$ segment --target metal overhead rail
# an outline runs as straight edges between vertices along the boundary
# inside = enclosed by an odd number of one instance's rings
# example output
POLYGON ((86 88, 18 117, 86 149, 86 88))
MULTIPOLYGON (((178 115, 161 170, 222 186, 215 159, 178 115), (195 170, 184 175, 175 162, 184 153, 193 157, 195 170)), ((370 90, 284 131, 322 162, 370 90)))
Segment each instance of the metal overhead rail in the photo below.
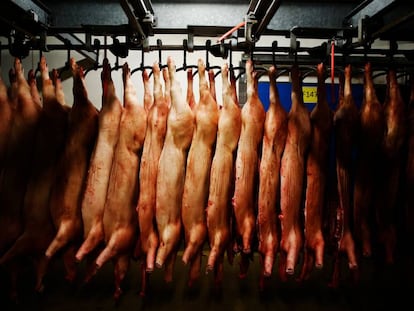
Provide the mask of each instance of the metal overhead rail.
MULTIPOLYGON (((1 5, 5 12, 0 18, 0 35, 10 39, 8 45, 3 45, 2 49, 6 48, 22 57, 31 49, 44 51, 56 49, 70 49, 79 51, 90 60, 95 59, 99 51, 96 44, 91 44, 91 36, 111 37, 114 43, 110 51, 120 57, 124 57, 128 50, 149 49, 144 47, 149 36, 167 34, 188 34, 186 50, 191 52, 194 48, 193 37, 215 37, 226 32, 230 28, 245 19, 245 27, 233 32, 232 50, 256 53, 255 43, 263 36, 280 36, 291 37, 290 53, 295 54, 300 48, 299 38, 311 38, 327 40, 335 40, 336 47, 347 49, 351 55, 359 45, 368 47, 374 39, 405 41, 413 37, 414 6, 402 0, 368 0, 364 1, 352 0, 335 0, 328 5, 320 1, 297 0, 293 1, 269 0, 250 0, 246 16, 246 6, 243 0, 222 1, 218 0, 197 0, 193 1, 183 0, 170 2, 165 0, 107 0, 103 1, 93 0, 60 1, 42 0, 43 4, 37 0, 4 0, 1 5), (46 44, 47 36, 53 36, 63 41, 62 46, 46 44), (200 10, 195 11, 193 5, 200 5, 200 10), (116 38, 125 36, 125 42, 116 38), (359 43, 354 40, 359 33, 359 43), (157 18, 161 27, 157 27, 157 18), (73 10, 74 2, 77 9, 73 10)), ((209 50, 214 56, 222 57, 229 47, 225 45, 212 45, 209 50)), ((318 52, 325 53, 323 48, 316 47, 318 52)))
MULTIPOLYGON (((392 54, 393 61, 397 62, 397 66, 407 66, 414 69, 414 60, 406 56, 412 51, 409 49, 383 49, 339 48, 338 46, 335 57, 340 61, 336 62, 340 64, 343 59, 354 64, 358 63, 362 64, 367 56, 379 63, 384 64, 389 64, 389 58, 392 54)), ((253 55, 255 61, 270 63, 273 57, 282 64, 294 63, 295 59, 295 55, 293 55, 291 46, 280 46, 276 43, 271 46, 255 46, 252 54, 245 54, 245 58, 253 55)), ((302 47, 298 45, 295 51, 298 63, 309 64, 326 60, 330 56, 326 47, 323 43, 320 47, 302 47)), ((213 53, 222 47, 228 51, 237 52, 245 52, 245 46, 242 44, 230 47, 231 43, 224 43, 211 45, 206 44, 196 45, 193 46, 193 51, 208 51, 216 57, 226 58, 227 53, 213 53)), ((90 54, 83 54, 84 56, 88 55, 89 60, 94 53, 86 51, 86 46, 80 41, 76 43, 77 39, 75 37, 71 39, 71 43, 63 44, 50 44, 47 46, 49 50, 69 50, 76 51, 80 53, 92 53, 90 54)), ((149 45, 145 48, 145 52, 164 51, 187 51, 189 47, 184 44, 165 44, 149 45)), ((116 45, 115 43, 109 44, 99 44, 99 49, 112 51, 116 45)), ((131 50, 141 51, 144 47, 130 47, 131 50)), ((0 49, 7 49, 7 46, 1 45, 0 49)))

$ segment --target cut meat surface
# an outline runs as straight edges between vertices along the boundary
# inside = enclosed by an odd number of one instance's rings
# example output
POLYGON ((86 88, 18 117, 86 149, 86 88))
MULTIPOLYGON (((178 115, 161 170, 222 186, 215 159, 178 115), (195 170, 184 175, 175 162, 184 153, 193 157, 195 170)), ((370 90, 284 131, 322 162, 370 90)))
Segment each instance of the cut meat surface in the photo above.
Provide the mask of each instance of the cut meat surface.
MULTIPOLYGON (((0 257, 11 247, 21 234, 23 230, 23 223, 22 212, 25 192, 30 174, 34 144, 41 108, 35 101, 31 95, 30 86, 24 76, 24 71, 20 61, 17 57, 14 62, 14 68, 10 73, 11 86, 10 89, 10 101, 13 117, 3 160, 3 168, 0 175, 0 257)), ((11 299, 17 299, 17 279, 19 267, 19 262, 12 260, 8 262, 7 269, 12 282, 10 292, 11 299)))
POLYGON ((187 155, 192 139, 194 127, 194 116, 191 109, 182 93, 181 85, 177 79, 175 69, 175 64, 172 58, 168 57, 168 67, 171 89, 171 106, 168 114, 167 123, 167 130, 163 148, 161 152, 158 169, 156 195, 156 219, 160 240, 160 245, 157 252, 156 259, 156 266, 159 267, 166 265, 165 278, 167 282, 172 280, 172 275, 176 254, 177 246, 179 245, 181 232, 181 206, 185 175, 185 171, 187 155))
POLYGON ((69 281, 73 281, 76 275, 75 253, 82 238, 83 228, 81 209, 81 202, 87 175, 88 166, 91 154, 96 138, 98 126, 98 112, 89 99, 85 85, 83 69, 77 65, 73 57, 71 60, 71 66, 73 78, 73 89, 74 103, 70 112, 69 117, 68 132, 63 153, 60 158, 56 168, 56 179, 52 188, 49 202, 49 206, 53 221, 57 231, 56 235, 46 251, 46 256, 49 258, 53 257, 58 251, 64 248, 64 259, 67 271, 66 277, 69 281))
POLYGON ((9 77, 10 85, 7 91, 8 91, 8 95, 10 104, 12 108, 13 109, 17 109, 18 97, 17 90, 18 92, 18 87, 16 71, 15 71, 14 67, 9 70, 9 77))
MULTIPOLYGON (((414 191, 411 190, 414 189, 414 75, 411 75, 410 79, 411 89, 409 101, 407 111, 407 159, 405 175, 405 201, 404 212, 405 220, 403 223, 405 227, 403 231, 407 238, 407 241, 412 241, 414 238, 414 191)), ((414 254, 414 250, 409 247, 408 252, 412 259, 414 254)))
POLYGON ((58 71, 55 69, 53 69, 52 72, 52 77, 53 83, 55 86, 55 93, 56 99, 61 105, 66 106, 65 95, 63 91, 63 88, 61 80, 59 77, 58 71))
POLYGON ((158 169, 158 163, 163 146, 167 127, 168 105, 167 99, 163 92, 161 81, 161 73, 158 63, 154 63, 153 68, 154 86, 153 90, 154 96, 154 104, 149 108, 147 122, 147 127, 140 167, 139 178, 140 190, 137 208, 142 252, 146 256, 145 261, 145 272, 152 272, 154 268, 156 251, 159 243, 158 233, 156 229, 155 220, 156 194, 156 185, 158 169))
POLYGON ((354 240, 351 230, 352 200, 351 202, 352 192, 351 182, 352 174, 352 155, 356 137, 358 122, 358 111, 353 98, 351 84, 352 73, 351 64, 345 67, 345 76, 343 100, 339 101, 339 105, 334 113, 335 156, 336 160, 337 185, 338 189, 339 200, 337 208, 337 221, 336 225, 337 241, 337 246, 334 265, 334 272, 331 285, 336 288, 339 283, 340 254, 344 253, 347 255, 349 268, 354 271, 354 277, 356 277, 358 267, 354 240))
POLYGON ((333 122, 333 113, 330 109, 326 97, 325 74, 325 68, 322 62, 317 67, 318 88, 317 89, 317 103, 312 111, 310 115, 312 130, 310 146, 306 164, 306 182, 305 205, 305 226, 304 235, 305 239, 304 248, 304 260, 300 278, 303 280, 308 278, 314 266, 320 269, 323 267, 324 259, 324 251, 325 243, 322 231, 322 226, 325 203, 326 183, 328 173, 329 153, 330 138, 333 122))
POLYGON ((303 102, 303 96, 302 92, 299 68, 295 64, 291 69, 292 92, 291 93, 292 105, 288 115, 288 132, 284 151, 281 162, 281 212, 280 216, 281 224, 280 261, 279 272, 282 279, 286 279, 286 274, 290 275, 294 274, 300 252, 303 245, 303 232, 300 217, 304 192, 305 160, 309 148, 311 137, 311 126, 309 113, 303 102))
POLYGON ((4 163, 4 158, 6 154, 8 139, 9 139, 12 121, 13 112, 12 107, 9 100, 7 87, 3 80, 0 75, 0 174, 4 163))
POLYGON ((403 157, 402 151, 406 133, 405 106, 398 83, 395 70, 389 69, 387 76, 387 96, 384 105, 385 133, 382 145, 384 158, 382 167, 383 171, 378 199, 376 213, 377 225, 379 242, 383 248, 386 263, 390 264, 394 263, 397 241, 396 225, 397 219, 397 209, 400 184, 401 165, 403 157))
MULTIPOLYGON (((98 118, 98 135, 91 156, 89 165, 85 191, 82 200, 81 210, 82 212, 84 241, 76 254, 76 260, 81 261, 86 255, 91 254, 89 257, 96 257, 96 251, 92 255, 91 252, 104 242, 104 234, 103 219, 104 209, 115 147, 119 136, 119 126, 122 110, 123 110, 121 102, 115 92, 115 87, 111 77, 111 68, 107 59, 104 59, 101 77, 103 90, 102 101, 102 106, 98 118)), ((86 280, 90 278, 95 266, 94 258, 89 260, 93 266, 90 266, 86 280)))
POLYGON ((223 262, 224 254, 230 242, 231 234, 231 226, 230 222, 231 212, 231 197, 233 189, 234 179, 234 161, 237 146, 241 130, 241 111, 237 104, 234 100, 232 87, 229 82, 229 72, 228 65, 224 64, 221 71, 222 79, 222 101, 223 105, 219 113, 217 137, 215 151, 211 166, 210 179, 208 202, 206 212, 208 234, 210 247, 210 251, 207 264, 207 271, 214 270, 216 283, 221 284, 223 277, 223 262))
POLYGON ((215 79, 215 74, 212 68, 208 71, 209 81, 209 88, 212 98, 217 102, 216 94, 215 79))
POLYGON ((43 108, 40 113, 38 124, 38 128, 34 142, 34 146, 32 167, 24 199, 23 212, 23 222, 24 228, 23 232, 17 240, 4 256, 0 259, 0 263, 5 263, 19 256, 26 256, 33 258, 33 262, 37 276, 36 287, 37 292, 43 289, 42 281, 46 272, 47 262, 44 253, 53 238, 55 233, 53 224, 50 218, 50 213, 48 204, 50 191, 55 175, 55 167, 57 160, 63 149, 66 135, 68 119, 68 115, 70 107, 61 105, 56 98, 55 88, 49 76, 46 60, 43 56, 40 63, 40 68, 42 80, 42 86, 43 108))
MULTIPOLYGON (((147 290, 148 274, 154 270, 156 252, 159 244, 159 239, 156 224, 155 215, 156 185, 158 170, 158 164, 165 137, 167 125, 167 119, 169 107, 169 99, 163 92, 161 82, 161 75, 158 63, 154 63, 153 67, 154 87, 153 91, 154 101, 153 105, 149 108, 147 120, 147 129, 140 166, 139 179, 140 190, 137 208, 140 236, 140 241, 139 245, 140 249, 145 258, 145 262, 142 265, 142 276, 141 295, 145 295, 147 290)), ((164 69, 163 73, 165 79, 168 84, 168 70, 164 69)))
POLYGON ((112 259, 114 263, 115 286, 114 299, 119 299, 122 293, 121 284, 128 270, 131 255, 136 243, 138 230, 138 223, 135 210, 138 202, 138 192, 139 188, 138 177, 141 157, 147 126, 147 116, 143 104, 139 103, 136 91, 131 79, 130 68, 126 62, 123 66, 124 98, 124 108, 122 111, 119 128, 119 138, 115 148, 105 205, 103 219, 106 247, 99 255, 96 261, 97 268, 101 267, 108 261, 112 259))
POLYGON ((193 89, 193 75, 192 68, 188 68, 187 71, 187 95, 186 99, 187 103, 190 107, 190 108, 194 110, 194 108, 196 105, 193 89))
POLYGON ((264 130, 262 152, 260 164, 260 171, 257 224, 259 244, 258 250, 261 256, 261 261, 262 269, 261 278, 268 277, 272 274, 273 266, 277 254, 279 243, 279 235, 280 229, 277 214, 277 210, 280 205, 280 172, 281 160, 287 135, 287 114, 281 104, 278 91, 276 84, 276 68, 272 66, 268 72, 270 84, 269 93, 269 104, 264 125, 264 130))
POLYGON ((379 174, 381 170, 380 156, 381 152, 381 145, 384 133, 384 118, 382 105, 377 98, 372 79, 371 63, 366 63, 365 67, 364 96, 360 113, 360 131, 358 149, 358 156, 356 160, 356 170, 354 192, 354 221, 355 235, 358 251, 362 251, 362 255, 366 257, 371 256, 372 250, 372 240, 371 233, 374 223, 374 195, 377 189, 379 174))
POLYGON ((24 76, 24 71, 20 60, 16 58, 14 64, 14 71, 16 79, 16 86, 12 86, 14 94, 11 101, 15 101, 16 106, 12 105, 13 112, 13 119, 8 140, 6 153, 4 159, 4 167, 0 177, 0 252, 1 256, 12 245, 22 232, 22 212, 24 197, 31 168, 34 140, 38 124, 41 108, 33 99, 28 82, 24 76))
POLYGON ((28 81, 30 88, 30 92, 33 100, 37 106, 41 107, 42 105, 42 101, 39 93, 35 76, 35 73, 33 69, 30 69, 28 73, 28 81))
POLYGON ((190 270, 189 283, 190 285, 199 278, 201 267, 201 251, 207 235, 205 212, 208 196, 211 164, 214 150, 213 146, 216 140, 217 135, 218 117, 218 109, 217 104, 210 92, 208 83, 206 77, 206 70, 205 65, 200 58, 198 64, 199 85, 200 99, 194 109, 195 125, 193 136, 187 159, 185 181, 184 186, 181 212, 185 236, 186 247, 182 259, 185 264, 191 264, 190 270))
MULTIPOLYGON (((253 238, 255 234, 256 219, 257 205, 256 207, 257 191, 256 187, 258 179, 259 154, 263 137, 263 132, 265 117, 265 113, 263 105, 259 99, 257 85, 257 75, 254 70, 252 60, 246 61, 247 89, 247 100, 241 110, 242 127, 238 144, 235 166, 235 186, 234 195, 232 201, 236 224, 238 247, 244 255, 249 255, 252 251, 253 238)), ((247 272, 246 260, 242 257, 243 263, 241 266, 240 276, 244 277, 247 272)))
POLYGON ((146 70, 143 70, 142 75, 144 90, 144 97, 143 102, 145 111, 148 113, 149 109, 150 109, 154 102, 153 94, 151 86, 151 84, 148 73, 146 70))
POLYGON ((167 102, 167 105, 169 109, 171 105, 171 83, 169 77, 168 69, 166 66, 162 71, 164 82, 164 96, 167 102))

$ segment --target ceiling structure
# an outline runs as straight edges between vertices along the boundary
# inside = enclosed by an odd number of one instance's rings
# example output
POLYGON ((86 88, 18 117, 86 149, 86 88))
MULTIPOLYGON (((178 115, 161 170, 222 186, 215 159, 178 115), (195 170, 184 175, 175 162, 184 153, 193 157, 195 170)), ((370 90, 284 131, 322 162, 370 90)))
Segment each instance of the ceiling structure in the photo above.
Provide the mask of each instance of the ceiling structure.
MULTIPOLYGON (((399 41, 414 42, 414 1, 392 0, 335 0, 331 1, 301 0, 223 0, 197 1, 179 0, 172 1, 158 0, 74 0, 69 1, 37 0, 3 0, 0 5, 2 13, 0 19, 0 36, 7 38, 8 44, 0 47, 9 50, 11 54, 22 58, 28 55, 29 50, 49 51, 55 49, 72 49, 78 51, 87 59, 95 60, 99 48, 109 48, 116 56, 125 57, 129 49, 139 49, 145 51, 156 49, 185 49, 189 51, 207 48, 194 46, 193 40, 194 36, 216 37, 227 32, 235 25, 239 25, 239 29, 230 30, 231 41, 222 40, 222 42, 208 47, 209 51, 216 56, 226 56, 229 49, 242 51, 269 52, 267 57, 274 57, 274 52, 296 52, 300 50, 299 38, 315 38, 335 42, 339 52, 351 54, 361 48, 366 54, 371 52, 370 46, 376 39, 389 40, 391 53, 396 53, 399 41), (148 38, 160 34, 187 34, 188 38, 181 46, 149 46, 148 38), (261 49, 254 47, 262 36, 282 35, 290 39, 291 44, 287 47, 278 47, 276 43, 270 47, 261 49), (109 46, 94 38, 94 36, 111 36, 114 42, 109 46), (47 39, 51 36, 58 38, 62 44, 48 44, 47 39), (79 34, 83 35, 81 40, 79 34)), ((329 54, 329 46, 324 45, 305 50, 311 55, 329 54)), ((412 51, 404 51, 404 56, 408 61, 412 61, 412 51)))

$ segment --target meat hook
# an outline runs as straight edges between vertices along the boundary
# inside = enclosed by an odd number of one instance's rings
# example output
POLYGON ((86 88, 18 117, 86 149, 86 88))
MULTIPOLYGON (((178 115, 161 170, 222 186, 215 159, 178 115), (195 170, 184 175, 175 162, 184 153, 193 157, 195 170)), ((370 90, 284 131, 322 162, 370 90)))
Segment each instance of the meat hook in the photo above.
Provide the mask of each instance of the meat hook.
POLYGON ((175 70, 178 72, 181 71, 185 71, 189 68, 193 68, 197 69, 198 67, 195 65, 187 65, 187 61, 186 63, 187 57, 188 45, 188 41, 189 40, 185 39, 183 41, 183 66, 175 70))
POLYGON ((143 71, 147 69, 150 70, 149 76, 153 75, 152 74, 152 67, 150 66, 145 66, 144 58, 145 52, 143 47, 141 50, 141 62, 140 66, 132 70, 131 71, 131 75, 138 71, 143 71))

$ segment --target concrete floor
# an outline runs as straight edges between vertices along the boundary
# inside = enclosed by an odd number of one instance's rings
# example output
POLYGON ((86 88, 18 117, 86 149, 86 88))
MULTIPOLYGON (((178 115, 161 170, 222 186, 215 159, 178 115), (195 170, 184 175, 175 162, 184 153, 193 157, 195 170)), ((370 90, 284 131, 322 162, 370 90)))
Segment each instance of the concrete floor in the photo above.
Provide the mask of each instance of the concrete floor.
MULTIPOLYGON (((79 286, 80 282, 72 285, 67 284, 64 279, 64 270, 59 261, 52 264, 45 280, 45 290, 43 294, 32 293, 32 278, 21 278, 19 285, 19 304, 9 302, 3 287, 1 294, 1 310, 43 310, 48 311, 115 310, 166 310, 170 311, 181 310, 213 310, 217 311, 244 310, 276 310, 280 311, 309 310, 395 310, 402 304, 412 305, 412 297, 402 292, 414 288, 412 284, 406 285, 413 275, 413 270, 405 258, 393 267, 375 266, 371 260, 361 261, 361 279, 357 285, 350 283, 349 272, 344 262, 341 284, 338 289, 328 288, 331 267, 327 260, 323 270, 314 272, 309 280, 299 285, 294 279, 283 283, 278 277, 276 269, 265 291, 259 291, 258 285, 259 267, 259 258, 255 255, 246 279, 242 280, 238 279, 238 256, 232 266, 225 264, 223 288, 219 292, 214 286, 212 275, 202 275, 200 281, 191 289, 186 286, 187 270, 178 256, 175 268, 173 281, 170 285, 163 282, 163 270, 155 270, 151 276, 148 294, 144 297, 139 295, 140 285, 140 263, 133 261, 123 286, 124 292, 117 304, 113 298, 113 267, 111 263, 105 264, 88 286, 79 286)), ((203 270, 206 260, 204 256, 203 261, 203 270)), ((79 273, 83 273, 81 264, 79 273)))

